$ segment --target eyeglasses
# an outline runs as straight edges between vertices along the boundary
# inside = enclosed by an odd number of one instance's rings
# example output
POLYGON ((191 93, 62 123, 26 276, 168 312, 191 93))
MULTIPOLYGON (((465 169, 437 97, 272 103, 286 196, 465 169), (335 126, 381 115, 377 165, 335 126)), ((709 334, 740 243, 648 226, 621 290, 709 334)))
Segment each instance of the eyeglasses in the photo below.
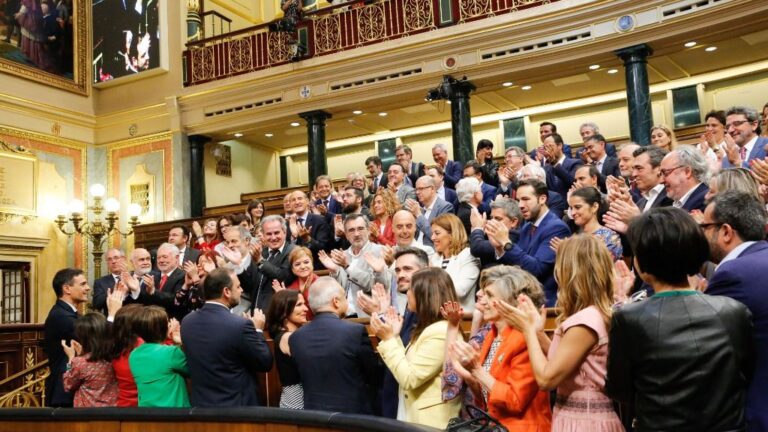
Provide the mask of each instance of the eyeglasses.
POLYGON ((723 223, 713 222, 711 223, 699 223, 699 227, 703 230, 705 230, 709 228, 714 226, 718 227, 723 225, 723 223))
POLYGON ((426 186, 424 187, 416 187, 415 190, 417 191, 421 191, 434 187, 432 186, 426 186))
POLYGON ((741 126, 742 124, 749 123, 753 123, 753 121, 747 120, 736 120, 738 121, 734 121, 725 125, 726 129, 730 129, 732 127, 736 128, 741 126))
POLYGON ((660 169, 661 174, 666 177, 676 170, 682 168, 686 168, 683 166, 675 166, 677 167, 666 169, 660 169))

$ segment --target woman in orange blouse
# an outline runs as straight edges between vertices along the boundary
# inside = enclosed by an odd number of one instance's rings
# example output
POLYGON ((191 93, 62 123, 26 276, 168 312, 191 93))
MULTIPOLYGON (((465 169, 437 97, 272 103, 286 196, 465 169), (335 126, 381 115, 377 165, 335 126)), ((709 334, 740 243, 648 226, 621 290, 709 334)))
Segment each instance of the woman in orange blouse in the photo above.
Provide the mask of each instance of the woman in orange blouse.
POLYGON ((538 308, 544 304, 544 294, 540 283, 531 275, 518 267, 497 266, 485 271, 502 272, 499 278, 482 278, 494 281, 481 287, 485 295, 479 300, 482 304, 485 320, 492 323, 491 331, 487 335, 480 350, 460 340, 452 343, 450 353, 454 368, 476 394, 483 393, 474 400, 484 400, 489 414, 497 419, 511 432, 534 432, 551 431, 551 413, 548 393, 540 390, 534 376, 524 336, 521 332, 507 325, 493 305, 497 299, 515 303, 519 294, 526 294, 538 308))

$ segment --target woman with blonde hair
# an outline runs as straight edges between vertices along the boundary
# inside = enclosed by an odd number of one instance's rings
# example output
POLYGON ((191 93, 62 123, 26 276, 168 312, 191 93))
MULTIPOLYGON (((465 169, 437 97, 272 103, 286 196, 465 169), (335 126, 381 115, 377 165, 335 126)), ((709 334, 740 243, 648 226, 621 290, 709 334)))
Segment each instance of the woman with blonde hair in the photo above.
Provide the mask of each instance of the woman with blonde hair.
POLYGON ((399 336, 402 325, 402 318, 397 315, 394 308, 389 309, 385 317, 374 313, 370 320, 371 328, 381 341, 378 346, 378 350, 383 360, 399 384, 399 405, 397 419, 405 421, 445 429, 449 420, 458 414, 460 406, 459 399, 443 400, 441 396, 441 374, 445 357, 445 348, 448 323, 441 315, 441 306, 445 303, 456 301, 456 294, 450 277, 443 269, 433 268, 425 268, 413 273, 411 281, 411 285, 408 291, 408 310, 416 315, 416 325, 411 331, 410 341, 406 347, 399 336))
POLYGON ((554 271, 554 275, 559 287, 557 305, 561 309, 557 319, 558 326, 551 342, 543 328, 545 318, 533 302, 524 295, 520 296, 517 308, 499 300, 495 305, 504 320, 523 334, 527 345, 534 376, 540 388, 544 390, 558 389, 552 420, 552 431, 573 431, 582 430, 610 432, 620 432, 624 430, 620 420, 614 411, 612 400, 605 394, 605 376, 607 371, 608 341, 608 329, 612 313, 613 295, 613 263, 611 255, 603 242, 591 234, 579 234, 563 241, 559 246, 554 271))
POLYGON ((673 131, 667 126, 662 124, 651 127, 651 141, 652 145, 656 146, 668 151, 672 151, 677 147, 677 143, 675 135, 673 131))
POLYGON ((447 213, 437 216, 431 223, 431 238, 433 242, 435 251, 430 264, 433 267, 438 267, 443 269, 450 275, 454 285, 458 299, 464 311, 471 312, 475 310, 475 290, 480 271, 480 263, 479 259, 471 255, 466 232, 460 219, 455 215, 447 213))
POLYGON ((392 228, 392 219, 394 214, 403 207, 394 193, 388 189, 380 189, 374 195, 371 208, 374 219, 370 225, 370 241, 383 245, 392 246, 396 245, 395 237, 392 228))
MULTIPOLYGON (((299 246, 294 248, 289 255, 289 262, 291 266, 291 271, 296 277, 292 283, 287 286, 281 281, 273 280, 273 289, 277 292, 285 289, 299 291, 304 298, 304 302, 309 305, 309 288, 319 276, 314 273, 312 252, 307 247, 299 246)), ((311 309, 307 308, 306 316, 308 320, 312 320, 313 316, 311 309)))
POLYGON ((760 193, 760 185, 750 171, 744 168, 739 167, 737 168, 728 168, 723 170, 711 177, 709 184, 710 188, 705 197, 705 201, 709 202, 712 199, 719 193, 729 190, 736 190, 748 193, 756 198, 763 203, 763 199, 760 193))

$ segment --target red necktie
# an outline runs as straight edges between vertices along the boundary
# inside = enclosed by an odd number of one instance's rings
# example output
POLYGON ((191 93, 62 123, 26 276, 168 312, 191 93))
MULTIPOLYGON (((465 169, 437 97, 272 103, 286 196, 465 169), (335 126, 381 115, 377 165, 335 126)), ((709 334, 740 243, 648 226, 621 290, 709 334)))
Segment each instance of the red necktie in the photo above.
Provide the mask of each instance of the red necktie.
POLYGON ((168 277, 167 275, 163 274, 161 277, 160 284, 159 283, 159 288, 162 292, 164 286, 167 281, 168 277))

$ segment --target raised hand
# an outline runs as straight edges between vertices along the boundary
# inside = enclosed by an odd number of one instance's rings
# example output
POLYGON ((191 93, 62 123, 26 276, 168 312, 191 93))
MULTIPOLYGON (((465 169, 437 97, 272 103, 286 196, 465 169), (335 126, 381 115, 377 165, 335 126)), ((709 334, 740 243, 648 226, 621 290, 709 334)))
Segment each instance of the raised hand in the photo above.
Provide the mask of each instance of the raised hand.
POLYGON ((632 289, 635 283, 636 276, 629 268, 623 260, 617 260, 614 265, 614 281, 615 285, 614 296, 614 301, 619 302, 623 302, 627 300, 632 289))
POLYGON ((762 160, 760 159, 752 159, 750 162, 751 172, 757 181, 763 185, 768 185, 768 157, 762 160))
POLYGON ((182 341, 181 338, 181 334, 180 325, 179 321, 174 318, 170 318, 168 325, 168 329, 167 338, 173 341, 177 345, 181 345, 182 341))
POLYGON ((282 291, 286 289, 285 285, 283 282, 276 279, 273 279, 272 283, 272 287, 275 292, 277 292, 282 291))
POLYGON ((417 200, 412 199, 408 198, 405 203, 405 207, 413 214, 415 218, 418 218, 422 214, 420 205, 417 200))
POLYGON ((608 228, 618 233, 626 233, 628 229, 628 224, 624 222, 617 217, 608 212, 603 217, 603 224, 608 228))
MULTIPOLYGON (((142 276, 142 280, 144 283, 145 289, 147 294, 149 295, 153 295, 155 291, 154 277, 150 275, 147 274, 142 276)), ((131 290, 134 292, 136 291, 131 290)))
POLYGON ((240 265, 243 259, 242 253, 237 249, 231 249, 225 246, 221 249, 221 253, 226 260, 231 263, 235 265, 240 265))
POLYGON ((477 229, 483 229, 486 223, 487 218, 484 213, 481 214, 476 208, 472 208, 471 211, 470 216, 471 228, 472 230, 477 229))
POLYGON ((79 354, 76 346, 79 346, 79 343, 73 339, 74 340, 70 340, 71 344, 67 344, 65 340, 61 340, 61 344, 64 352, 70 361, 79 354))
POLYGON ((342 219, 342 215, 338 214, 334 216, 334 224, 335 236, 340 238, 344 238, 345 236, 343 221, 342 219))
MULTIPOLYGON (((381 273, 386 267, 386 262, 382 257, 376 256, 368 252, 363 253, 363 257, 373 271, 377 273, 381 273)), ((346 254, 345 257, 346 259, 346 254)))
POLYGON ((642 213, 635 203, 631 202, 632 201, 628 202, 624 200, 616 200, 611 203, 607 214, 628 224, 632 219, 638 216, 642 213))
POLYGON ((449 326, 454 327, 458 327, 463 317, 463 309, 459 303, 454 301, 450 301, 444 303, 440 308, 440 312, 443 318, 448 322, 449 326))
POLYGON ((357 292, 357 304, 363 312, 369 315, 373 315, 377 313, 385 309, 381 309, 378 302, 371 296, 367 295, 361 290, 357 292))
MULTIPOLYGON (((262 253, 263 247, 260 241, 255 242, 257 243, 252 243, 248 245, 248 249, 251 256, 252 261, 256 263, 260 262, 262 259, 262 253)), ((223 250, 227 250, 226 246, 223 250)))
POLYGON ((523 333, 534 331, 535 332, 543 329, 545 319, 537 308, 533 304, 527 296, 521 294, 518 298, 518 306, 513 306, 506 302, 501 300, 496 300, 492 302, 491 307, 495 308, 504 321, 509 325, 523 333))
POLYGON ((199 237, 203 236, 203 231, 201 226, 199 222, 197 221, 193 221, 192 224, 192 230, 195 236, 195 237, 199 237))
POLYGON ((183 269, 185 272, 185 282, 188 286, 193 285, 199 282, 200 280, 197 266, 191 261, 186 261, 183 265, 183 269))
POLYGON ((505 244, 509 241, 509 232, 506 226, 502 223, 498 221, 492 219, 486 221, 485 226, 485 231, 490 240, 492 237, 494 242, 498 245, 497 249, 505 244))
POLYGON ((251 321, 257 330, 263 330, 265 323, 265 316, 261 309, 256 308, 253 312, 249 314, 248 312, 243 312, 243 316, 251 321))
POLYGON ((461 340, 456 340, 451 344, 450 351, 453 357, 461 367, 463 369, 471 374, 472 371, 479 367, 479 356, 477 350, 468 343, 461 340))
POLYGON ((127 292, 128 290, 122 280, 121 280, 115 288, 116 289, 111 290, 106 300, 107 309, 109 317, 114 317, 121 308, 127 292))
POLYGON ((726 155, 730 163, 735 167, 741 167, 743 161, 742 160, 740 154, 740 148, 735 142, 730 134, 726 133, 724 136, 725 147, 726 155))
POLYGON ((381 255, 387 265, 387 266, 391 266, 394 261, 394 248, 390 246, 386 245, 383 245, 381 249, 381 255))
POLYGON ((318 251, 318 257, 323 266, 327 269, 332 273, 338 273, 339 267, 328 254, 323 250, 318 251))
POLYGON ((347 257, 344 251, 340 249, 331 250, 331 257, 334 263, 338 266, 345 268, 348 266, 348 262, 347 257))
POLYGON ((550 245, 549 243, 550 249, 552 249, 556 254, 558 250, 561 243, 562 243, 563 239, 557 237, 553 237, 550 241, 550 245))
POLYGON ((127 271, 123 271, 120 276, 120 282, 124 284, 127 289, 134 293, 138 292, 140 288, 140 284, 136 277, 127 271))

